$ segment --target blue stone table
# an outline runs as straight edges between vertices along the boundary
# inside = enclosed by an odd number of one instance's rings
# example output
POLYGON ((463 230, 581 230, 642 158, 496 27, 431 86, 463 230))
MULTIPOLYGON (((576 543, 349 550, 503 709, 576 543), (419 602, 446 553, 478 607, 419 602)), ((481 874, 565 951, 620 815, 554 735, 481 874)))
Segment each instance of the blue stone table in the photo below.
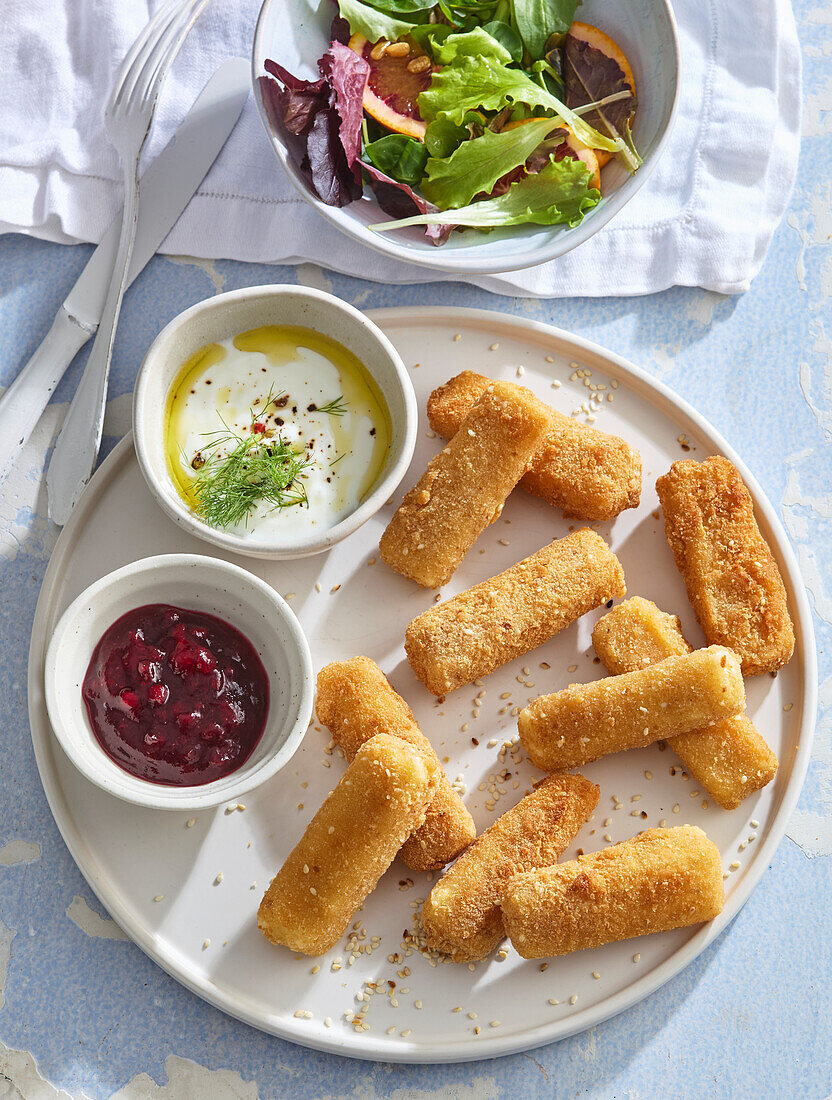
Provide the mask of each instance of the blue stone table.
MULTIPOLYGON (((224 1100, 358 1098, 488 1100, 499 1097, 681 1098, 826 1098, 832 1094, 832 732, 832 389, 832 80, 832 7, 799 0, 797 12, 803 45, 806 110, 802 162, 789 213, 750 292, 736 300, 689 288, 643 298, 539 301, 498 297, 458 284, 387 287, 326 273, 315 267, 270 267, 156 257, 127 296, 115 349, 105 453, 129 425, 129 397, 139 361, 158 329, 181 310, 215 291, 265 282, 298 282, 324 287, 365 309, 398 304, 480 306, 551 322, 602 343, 647 368, 695 405, 736 446, 778 509, 796 549, 814 608, 820 660, 821 704, 815 753, 799 808, 768 872, 733 924, 693 965, 640 1005, 589 1032, 522 1056, 451 1066, 405 1066, 352 1061, 302 1049, 233 1021, 180 987, 129 942, 101 908, 72 861, 51 818, 35 767, 26 710, 26 662, 34 605, 56 533, 45 517, 44 461, 86 359, 82 354, 68 374, 10 482, 0 492, 0 695, 3 719, 0 760, 0 1098, 224 1100)), ((87 246, 63 247, 18 237, 0 239, 0 384, 6 385, 43 337, 60 302, 90 253, 87 246)))

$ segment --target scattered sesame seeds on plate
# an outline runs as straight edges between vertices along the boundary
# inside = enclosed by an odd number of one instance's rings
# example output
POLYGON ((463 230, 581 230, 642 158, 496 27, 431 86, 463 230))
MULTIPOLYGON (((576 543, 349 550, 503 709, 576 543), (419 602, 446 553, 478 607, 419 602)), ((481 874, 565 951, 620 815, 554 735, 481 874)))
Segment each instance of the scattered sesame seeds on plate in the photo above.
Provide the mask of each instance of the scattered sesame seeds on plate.
MULTIPOLYGON (((54 744, 41 698, 30 691, 30 719, 40 774, 61 833, 102 904, 145 952, 197 995, 257 1027, 318 1049, 381 1061, 461 1061, 523 1051, 591 1027, 651 993, 699 954, 731 920, 769 863, 798 794, 811 745, 815 675, 807 605, 796 568, 774 512, 748 477, 762 527, 782 565, 798 633, 798 652, 778 677, 747 680, 749 713, 782 759, 777 779, 730 814, 705 799, 669 751, 658 745, 599 761, 581 770, 602 788, 597 822, 587 824, 563 858, 598 849, 665 822, 700 824, 721 850, 727 897, 725 912, 712 925, 629 941, 559 959, 525 961, 506 943, 490 960, 458 966, 426 948, 419 922, 420 907, 439 875, 418 874, 395 862, 331 953, 313 960, 267 944, 254 920, 261 894, 346 765, 318 724, 313 725, 290 765, 229 812, 153 813, 118 802, 85 781, 54 744), (133 856, 127 869, 121 854, 128 838, 133 856)), ((392 503, 329 554, 275 564, 247 558, 244 566, 290 594, 318 667, 363 652, 377 661, 412 708, 482 830, 541 779, 517 740, 517 714, 527 698, 605 675, 592 661, 591 629, 603 607, 537 650, 437 704, 410 671, 403 650, 404 629, 435 597, 377 562, 378 539, 392 512, 392 503)), ((702 639, 654 513, 654 479, 682 455, 679 435, 700 457, 719 450, 746 469, 713 429, 663 387, 610 352, 539 323, 493 312, 418 308, 373 313, 412 370, 421 419, 416 455, 395 501, 412 485, 443 441, 426 435, 425 402, 431 390, 465 368, 516 381, 518 364, 524 364, 522 383, 562 412, 597 417, 596 428, 623 436, 643 454, 645 477, 641 505, 610 524, 593 524, 621 558, 630 594, 646 596, 681 616, 685 633, 695 645, 702 639)), ((36 615, 30 661, 36 671, 59 613, 90 581, 124 562, 125 547, 137 558, 174 549, 208 552, 166 521, 147 493, 127 439, 105 461, 57 542, 36 615), (107 538, 96 518, 119 510, 119 530, 107 538)), ((445 600, 581 525, 522 492, 514 492, 501 517, 512 523, 511 540, 502 538, 502 523, 487 529, 440 596, 445 600)))

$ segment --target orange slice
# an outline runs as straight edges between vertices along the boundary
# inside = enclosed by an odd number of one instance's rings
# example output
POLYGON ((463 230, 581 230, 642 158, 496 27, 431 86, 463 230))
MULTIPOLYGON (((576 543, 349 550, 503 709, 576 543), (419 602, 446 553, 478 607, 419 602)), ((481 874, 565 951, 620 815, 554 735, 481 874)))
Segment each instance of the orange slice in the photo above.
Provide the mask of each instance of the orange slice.
MULTIPOLYGON (((574 38, 587 44, 615 60, 623 72, 627 83, 635 95, 636 91, 635 79, 629 62, 623 51, 613 39, 595 26, 575 20, 571 26, 568 33, 574 38)), ((605 150, 595 150, 599 167, 603 167, 610 159, 611 154, 605 150)))
POLYGON ((421 69, 422 62, 413 67, 413 62, 427 56, 414 40, 406 38, 396 43, 371 43, 360 34, 354 34, 349 41, 348 46, 365 58, 370 68, 362 105, 367 114, 392 131, 424 141, 426 124, 421 118, 418 108, 418 95, 429 87, 433 71, 431 66, 421 69), (402 48, 407 45, 407 52, 402 48))

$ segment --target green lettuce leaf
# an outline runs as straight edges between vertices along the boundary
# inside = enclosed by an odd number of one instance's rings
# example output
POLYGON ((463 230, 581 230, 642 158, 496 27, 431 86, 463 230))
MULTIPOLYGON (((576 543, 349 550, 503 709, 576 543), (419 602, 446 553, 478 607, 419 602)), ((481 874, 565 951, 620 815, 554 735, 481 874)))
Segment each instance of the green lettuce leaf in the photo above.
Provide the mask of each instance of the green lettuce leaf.
POLYGON ((364 144, 364 154, 376 168, 396 180, 414 186, 419 184, 424 174, 428 153, 423 143, 413 138, 400 134, 388 134, 375 141, 364 144))
POLYGON ((530 223, 546 225, 561 223, 576 225, 582 220, 585 211, 596 205, 600 198, 599 190, 588 188, 589 170, 583 162, 567 158, 560 161, 550 161, 539 173, 527 176, 512 185, 506 193, 497 197, 474 203, 461 209, 427 214, 374 225, 369 228, 381 232, 416 225, 443 224, 484 228, 530 223))
POLYGON ((430 123, 441 114, 459 126, 467 111, 479 107, 485 110, 498 110, 509 104, 521 103, 531 107, 539 107, 552 111, 567 124, 584 144, 612 152, 618 152, 624 143, 620 140, 614 140, 597 132, 549 91, 539 86, 522 70, 510 68, 492 58, 459 56, 454 62, 433 75, 430 87, 418 97, 421 117, 430 123))
POLYGON ((426 129, 424 141, 427 150, 431 157, 438 159, 449 157, 461 143, 468 140, 470 136, 468 129, 462 124, 456 124, 443 115, 439 115, 436 119, 429 123, 426 129))
POLYGON ((511 0, 513 21, 532 59, 536 60, 543 57, 547 41, 552 34, 565 35, 573 22, 578 0, 511 0))
POLYGON ((498 19, 494 19, 483 25, 482 29, 499 42, 509 53, 513 61, 519 64, 523 59, 523 43, 517 31, 507 23, 498 19))
POLYGON ((451 34, 440 44, 433 44, 433 55, 442 66, 452 64, 458 57, 467 55, 489 57, 508 65, 513 60, 511 54, 500 42, 481 27, 467 32, 451 34))
POLYGON ((414 23, 397 19, 357 0, 338 0, 340 14, 349 24, 352 33, 360 33, 373 44, 381 38, 393 41, 409 33, 414 23))
POLYGON ((465 206, 477 194, 490 192, 499 179, 525 162, 540 144, 559 124, 557 119, 541 118, 499 133, 487 130, 477 139, 464 142, 446 159, 428 159, 425 177, 421 189, 425 197, 443 210, 465 206))

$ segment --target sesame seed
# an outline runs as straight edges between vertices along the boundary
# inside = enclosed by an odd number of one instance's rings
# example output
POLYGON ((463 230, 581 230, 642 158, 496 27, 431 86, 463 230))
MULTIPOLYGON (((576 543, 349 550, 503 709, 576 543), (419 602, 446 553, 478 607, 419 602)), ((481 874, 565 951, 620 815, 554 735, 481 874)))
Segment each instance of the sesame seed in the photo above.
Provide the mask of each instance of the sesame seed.
POLYGON ((499 343, 494 342, 496 343, 491 344, 489 349, 490 351, 494 351, 498 350, 500 345, 499 344, 499 343))
POLYGON ((202 948, 203 951, 210 947, 211 941, 209 938, 205 939, 203 943, 202 948))
POLYGON ((752 819, 749 823, 751 827, 755 829, 759 827, 759 822, 756 820, 752 819))
POLYGON ((403 1030, 400 1032, 401 1037, 408 1037, 411 1033, 411 1029, 407 1028, 403 1030))
POLYGON ((215 877, 213 885, 218 886, 223 880, 223 873, 221 870, 215 877))
POLYGON ((327 1016, 324 1020, 324 1026, 328 1028, 332 1027, 332 1021, 331 1017, 327 1016))
POLYGON ((461 339, 461 335, 462 334, 458 333, 453 336, 453 342, 457 342, 461 339))
POLYGON ((296 594, 295 592, 289 592, 291 593, 286 593, 284 599, 289 600, 295 598, 296 594))
POLYGON ((315 587, 316 592, 320 593, 322 590, 322 586, 320 582, 316 582, 314 587, 315 587))
POLYGON ((638 952, 633 955, 632 960, 634 963, 638 963, 640 961, 641 957, 641 953, 638 952))
POLYGON ((576 1004, 578 999, 577 994, 573 994, 569 999, 569 1004, 572 1005, 576 1004))
POLYGON ((599 980, 600 978, 600 974, 598 971, 594 971, 593 970, 592 975, 595 980, 599 980))
POLYGON ((490 1021, 489 1026, 492 1028, 496 1028, 500 1026, 501 1026, 501 1021, 497 1020, 492 1020, 494 1021, 490 1021))
POLYGON ((561 1002, 558 1000, 553 998, 549 998, 548 1001, 549 1004, 555 1006, 560 1004, 561 1002))
POLYGON ((158 903, 164 900, 165 896, 164 894, 160 894, 155 896, 154 895, 153 901, 158 903))
POLYGON ((522 365, 517 367, 517 369, 516 373, 517 377, 522 377, 524 374, 524 368, 522 365))
POLYGON ((729 866, 729 870, 733 871, 737 870, 741 866, 739 862, 735 860, 731 862, 729 866))
POLYGON ((190 818, 186 823, 186 828, 192 828, 196 823, 196 819, 194 818, 190 818))
POLYGON ((330 590, 330 594, 334 594, 335 593, 341 588, 341 584, 340 583, 333 586, 330 590))

